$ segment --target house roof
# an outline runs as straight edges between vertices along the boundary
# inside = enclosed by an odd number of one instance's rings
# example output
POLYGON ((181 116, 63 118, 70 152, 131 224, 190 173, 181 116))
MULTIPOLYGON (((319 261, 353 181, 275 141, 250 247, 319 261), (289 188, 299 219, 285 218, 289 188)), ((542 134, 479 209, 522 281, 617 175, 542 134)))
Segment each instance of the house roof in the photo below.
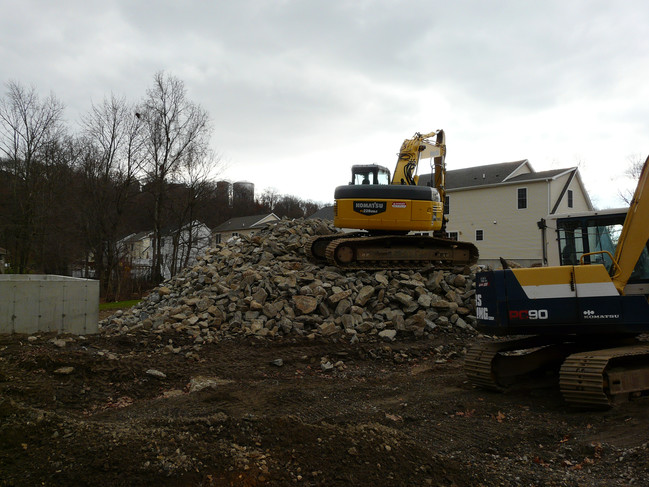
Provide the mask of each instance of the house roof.
POLYGON ((233 218, 214 228, 212 232, 218 233, 223 232, 243 230, 255 228, 261 228, 267 225, 269 221, 262 221, 270 217, 275 217, 271 220, 280 220, 274 213, 272 213, 257 215, 233 218))
POLYGON ((181 232, 191 230, 195 230, 201 227, 208 228, 207 225, 199 220, 195 220, 185 224, 181 227, 174 226, 170 226, 163 228, 161 232, 162 236, 170 236, 174 234, 179 231, 181 232))
POLYGON ((559 176, 570 172, 575 170, 576 168, 560 169, 529 173, 518 175, 507 180, 506 182, 518 182, 529 181, 548 180, 553 179, 559 176))
POLYGON ((128 235, 120 240, 120 242, 125 244, 138 241, 143 239, 151 235, 153 231, 144 231, 140 232, 128 235))
POLYGON ((333 205, 329 206, 326 206, 320 209, 313 214, 306 218, 308 219, 321 219, 326 220, 333 221, 334 217, 334 209, 333 205))
MULTIPOLYGON (((478 166, 447 171, 446 178, 446 189, 449 190, 513 183, 540 181, 553 179, 570 171, 574 171, 576 168, 568 168, 537 172, 534 171, 528 160, 525 160, 478 166), (527 166, 529 172, 513 175, 521 166, 527 166)), ((422 174, 419 179, 419 185, 427 185, 433 175, 431 174, 422 174)))

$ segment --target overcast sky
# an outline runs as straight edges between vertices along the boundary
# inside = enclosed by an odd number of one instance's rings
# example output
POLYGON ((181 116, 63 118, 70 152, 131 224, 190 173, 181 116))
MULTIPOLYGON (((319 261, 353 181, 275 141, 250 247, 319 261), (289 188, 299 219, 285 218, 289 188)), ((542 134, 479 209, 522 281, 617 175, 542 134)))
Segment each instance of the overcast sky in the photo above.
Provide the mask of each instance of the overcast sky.
POLYGON ((214 125, 213 146, 224 162, 219 178, 253 181, 257 194, 267 188, 321 202, 332 201, 335 186, 349 182, 351 164, 378 163, 393 169, 401 142, 418 131, 446 130, 448 169, 528 159, 536 171, 578 166, 593 202, 600 208, 622 206, 617 192, 630 184, 622 176, 630 156, 643 159, 649 154, 649 3, 642 0, 497 1, 279 0, 182 1, 0 0, 0 82, 16 81, 46 96, 52 91, 65 105, 70 128, 75 129, 81 114, 113 92, 135 102, 142 98, 157 72, 162 70, 184 81, 190 99, 208 110, 214 125))

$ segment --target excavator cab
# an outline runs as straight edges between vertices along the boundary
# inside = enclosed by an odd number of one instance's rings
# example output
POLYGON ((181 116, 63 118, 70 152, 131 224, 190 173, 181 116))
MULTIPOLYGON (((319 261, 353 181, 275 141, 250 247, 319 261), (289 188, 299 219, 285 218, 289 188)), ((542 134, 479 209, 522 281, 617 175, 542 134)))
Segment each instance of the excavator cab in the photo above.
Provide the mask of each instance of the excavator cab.
MULTIPOLYGON (((613 276, 616 270, 612 257, 616 250, 617 243, 621 234, 627 213, 625 208, 614 210, 607 210, 560 218, 556 219, 556 226, 560 265, 595 264, 601 264, 605 266, 609 274, 613 276)), ((624 288, 624 294, 640 294, 649 295, 649 240, 644 246, 629 278, 624 288)))
POLYGON ((349 185, 373 184, 374 185, 379 184, 389 184, 390 180, 390 171, 386 167, 374 164, 370 164, 368 165, 356 165, 352 166, 352 180, 349 185))

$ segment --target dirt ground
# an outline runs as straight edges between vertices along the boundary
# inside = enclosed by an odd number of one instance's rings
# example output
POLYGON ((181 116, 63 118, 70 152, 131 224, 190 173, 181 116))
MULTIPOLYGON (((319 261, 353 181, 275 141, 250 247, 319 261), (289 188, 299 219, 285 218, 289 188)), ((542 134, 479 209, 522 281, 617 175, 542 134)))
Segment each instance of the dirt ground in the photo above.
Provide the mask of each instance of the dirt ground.
POLYGON ((477 390, 468 383, 462 371, 466 340, 451 335, 410 341, 349 343, 340 339, 232 340, 206 345, 192 353, 177 353, 177 347, 194 343, 180 335, 134 333, 118 337, 0 336, 0 486, 64 485, 263 486, 348 486, 352 485, 399 486, 554 486, 598 486, 649 485, 648 443, 649 403, 644 399, 622 404, 611 410, 595 412, 575 411, 565 405, 557 389, 499 394, 477 390), (71 338, 64 345, 53 338, 71 338))

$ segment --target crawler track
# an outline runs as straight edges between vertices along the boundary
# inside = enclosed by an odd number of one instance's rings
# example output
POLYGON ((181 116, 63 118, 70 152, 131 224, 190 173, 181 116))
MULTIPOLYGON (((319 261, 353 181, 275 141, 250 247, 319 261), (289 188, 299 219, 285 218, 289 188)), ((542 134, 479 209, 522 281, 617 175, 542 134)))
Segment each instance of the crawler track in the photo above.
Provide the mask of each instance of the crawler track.
POLYGON ((617 400, 649 393, 649 343, 628 344, 634 339, 622 336, 614 341, 588 337, 572 337, 562 340, 556 337, 531 336, 526 338, 478 344, 468 349, 465 361, 465 373, 475 386, 488 390, 505 391, 516 388, 539 388, 558 383, 565 401, 573 406, 581 408, 608 408, 617 400), (618 346, 614 348, 603 348, 612 344, 618 346))
POLYGON ((327 263, 326 254, 326 248, 332 241, 343 238, 350 238, 363 235, 366 233, 364 232, 354 232, 352 233, 340 233, 328 235, 317 235, 313 237, 310 237, 304 248, 307 256, 310 260, 321 263, 327 263))
POLYGON ((478 249, 471 243, 426 236, 402 235, 376 236, 358 236, 362 234, 335 235, 313 238, 307 246, 307 253, 316 260, 324 260, 331 265, 346 269, 413 269, 429 266, 448 268, 461 265, 474 265, 478 259, 478 249), (322 250, 326 243, 326 249, 322 257, 322 250))
POLYGON ((499 391, 522 387, 526 388, 547 385, 547 378, 556 375, 564 358, 570 354, 573 344, 559 342, 551 337, 532 336, 523 338, 478 344, 471 347, 467 352, 465 360, 465 372, 472 383, 481 388, 499 391))
POLYGON ((560 377, 560 387, 565 400, 573 406, 585 408, 608 408, 618 399, 625 399, 634 395, 646 394, 649 390, 649 343, 577 353, 567 358, 561 368, 560 377))

